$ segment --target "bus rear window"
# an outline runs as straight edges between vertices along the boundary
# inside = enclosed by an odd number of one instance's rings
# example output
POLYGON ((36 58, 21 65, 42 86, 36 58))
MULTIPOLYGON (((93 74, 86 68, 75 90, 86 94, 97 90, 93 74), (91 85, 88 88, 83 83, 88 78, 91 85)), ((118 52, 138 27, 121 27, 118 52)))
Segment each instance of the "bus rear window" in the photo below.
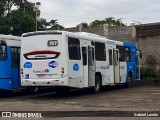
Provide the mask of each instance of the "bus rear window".
POLYGON ((43 51, 35 51, 24 54, 24 57, 28 60, 37 60, 50 59, 55 59, 59 57, 60 53, 60 52, 53 51, 47 50, 43 51))

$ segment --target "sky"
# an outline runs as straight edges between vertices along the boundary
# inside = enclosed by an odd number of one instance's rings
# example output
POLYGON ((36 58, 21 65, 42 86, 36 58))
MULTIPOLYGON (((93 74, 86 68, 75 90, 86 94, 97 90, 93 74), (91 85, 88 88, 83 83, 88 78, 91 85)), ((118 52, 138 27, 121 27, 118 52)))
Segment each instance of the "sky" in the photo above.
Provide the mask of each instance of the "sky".
POLYGON ((62 25, 67 28, 68 27, 74 27, 83 22, 90 23, 95 20, 103 20, 108 17, 113 17, 116 19, 121 19, 124 24, 130 25, 131 23, 140 24, 138 23, 144 24, 149 23, 160 22, 160 0, 28 0, 28 1, 33 3, 37 2, 41 2, 41 6, 40 4, 39 8, 41 11, 41 18, 45 18, 48 22, 52 19, 56 19, 60 25, 62 25))

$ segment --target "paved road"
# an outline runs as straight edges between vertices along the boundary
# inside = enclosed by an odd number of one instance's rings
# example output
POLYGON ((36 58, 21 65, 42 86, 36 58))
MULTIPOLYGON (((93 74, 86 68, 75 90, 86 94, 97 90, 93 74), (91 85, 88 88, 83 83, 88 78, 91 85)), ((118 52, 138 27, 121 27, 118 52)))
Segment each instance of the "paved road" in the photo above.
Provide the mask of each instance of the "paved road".
POLYGON ((160 111, 160 86, 143 86, 139 85, 129 88, 115 87, 111 87, 104 89, 101 93, 97 94, 91 94, 89 90, 72 91, 69 95, 61 96, 57 94, 52 89, 44 90, 46 92, 42 92, 37 94, 27 94, 24 92, 15 92, 9 95, 1 96, 0 97, 0 109, 4 111, 100 111, 104 110, 107 111, 160 111))

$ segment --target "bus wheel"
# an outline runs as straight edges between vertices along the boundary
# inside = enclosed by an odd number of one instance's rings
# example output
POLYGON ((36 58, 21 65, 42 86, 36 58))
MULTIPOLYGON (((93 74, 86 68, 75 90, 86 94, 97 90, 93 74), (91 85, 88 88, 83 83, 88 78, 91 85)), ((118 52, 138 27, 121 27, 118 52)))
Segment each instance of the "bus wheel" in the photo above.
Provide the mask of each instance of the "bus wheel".
POLYGON ((101 78, 100 80, 99 76, 96 75, 95 78, 95 86, 93 88, 93 93, 96 94, 100 92, 101 86, 101 78))
POLYGON ((128 74, 128 81, 129 82, 125 83, 125 87, 131 87, 132 85, 132 75, 130 74, 128 74))

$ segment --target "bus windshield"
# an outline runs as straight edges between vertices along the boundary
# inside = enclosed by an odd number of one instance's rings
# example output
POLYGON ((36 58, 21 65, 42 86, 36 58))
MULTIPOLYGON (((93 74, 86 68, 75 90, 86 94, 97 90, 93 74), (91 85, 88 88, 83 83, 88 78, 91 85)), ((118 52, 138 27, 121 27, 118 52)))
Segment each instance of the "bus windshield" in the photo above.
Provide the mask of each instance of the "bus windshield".
POLYGON ((7 47, 5 42, 4 41, 0 41, 0 61, 5 61, 7 58, 7 50, 6 52, 7 47))

